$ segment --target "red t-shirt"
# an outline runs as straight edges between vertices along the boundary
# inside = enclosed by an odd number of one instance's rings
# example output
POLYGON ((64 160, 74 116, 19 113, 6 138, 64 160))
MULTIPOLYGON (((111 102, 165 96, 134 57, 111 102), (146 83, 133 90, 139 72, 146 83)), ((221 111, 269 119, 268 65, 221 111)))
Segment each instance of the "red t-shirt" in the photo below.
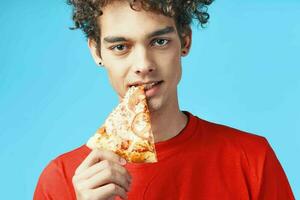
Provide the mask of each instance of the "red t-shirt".
MULTIPOLYGON (((265 138, 255 135, 247 133, 225 126, 212 123, 198 118, 188 112, 189 120, 185 128, 175 137, 167 141, 156 143, 156 149, 158 157, 158 162, 149 164, 127 164, 126 167, 132 176, 132 180, 131 189, 128 193, 128 200, 160 200, 158 199, 171 200, 177 199, 184 200, 200 199, 207 200, 246 200, 250 199, 269 200, 293 200, 294 198, 286 176, 281 166, 272 149, 265 138)), ((90 149, 84 145, 70 152, 63 154, 49 163, 40 176, 34 195, 34 200, 46 200, 55 199, 69 200, 76 199, 74 190, 72 184, 72 178, 76 169, 90 152, 90 149)))

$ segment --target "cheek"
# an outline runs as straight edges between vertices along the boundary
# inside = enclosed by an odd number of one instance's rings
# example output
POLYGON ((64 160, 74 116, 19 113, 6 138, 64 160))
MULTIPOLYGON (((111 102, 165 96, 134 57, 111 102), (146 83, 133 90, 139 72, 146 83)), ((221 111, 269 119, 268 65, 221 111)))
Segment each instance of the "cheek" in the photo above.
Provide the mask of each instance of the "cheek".
POLYGON ((181 77, 181 56, 180 51, 171 51, 173 52, 169 52, 163 59, 161 59, 164 72, 168 77, 168 78, 173 80, 174 82, 174 84, 176 84, 180 81, 181 77))
POLYGON ((125 86, 126 82, 126 78, 128 69, 125 64, 126 62, 123 60, 117 59, 110 54, 106 49, 102 49, 101 54, 102 52, 102 60, 107 71, 107 72, 109 79, 110 82, 115 91, 120 95, 122 95, 126 89, 125 86))
POLYGON ((123 81, 124 77, 126 77, 126 68, 122 62, 116 59, 111 56, 105 54, 105 50, 102 57, 103 61, 103 62, 108 74, 110 81, 113 85, 114 87, 121 84, 123 81))
POLYGON ((122 71, 117 69, 113 69, 109 68, 108 70, 108 74, 110 82, 111 82, 114 87, 121 86, 124 78, 123 77, 122 71))
POLYGON ((119 66, 121 65, 112 66, 111 64, 110 66, 106 66, 107 71, 109 79, 110 82, 115 91, 121 96, 126 92, 126 84, 127 72, 125 68, 126 67, 120 68, 119 66))

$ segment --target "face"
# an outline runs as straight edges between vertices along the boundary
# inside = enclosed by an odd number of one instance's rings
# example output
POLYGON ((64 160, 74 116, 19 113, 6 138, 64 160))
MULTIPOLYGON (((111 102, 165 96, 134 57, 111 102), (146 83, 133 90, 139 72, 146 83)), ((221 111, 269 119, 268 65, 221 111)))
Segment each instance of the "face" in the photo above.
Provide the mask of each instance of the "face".
MULTIPOLYGON (((128 2, 124 1, 115 1, 103 8, 103 15, 99 17, 99 23, 101 27, 101 61, 107 70, 111 84, 120 98, 124 97, 127 90, 130 86, 144 84, 146 88, 146 94, 149 108, 152 112, 177 103, 177 86, 181 78, 181 62, 182 50, 174 19, 166 16, 142 10, 136 11, 130 8, 128 2)), ((93 54, 95 59, 100 59, 95 53, 96 49, 91 48, 93 54)), ((190 36, 185 36, 186 40, 190 42, 190 36)))

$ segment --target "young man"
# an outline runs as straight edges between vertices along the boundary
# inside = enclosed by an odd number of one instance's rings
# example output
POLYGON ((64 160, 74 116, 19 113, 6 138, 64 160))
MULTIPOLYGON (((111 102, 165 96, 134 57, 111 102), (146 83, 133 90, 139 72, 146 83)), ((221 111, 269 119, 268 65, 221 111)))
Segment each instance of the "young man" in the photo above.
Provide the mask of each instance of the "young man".
POLYGON ((96 63, 101 65, 107 70, 111 84, 121 99, 131 85, 156 83, 153 87, 146 91, 147 100, 151 115, 151 123, 155 139, 158 162, 150 164, 136 164, 128 163, 112 152, 96 150, 91 150, 84 145, 53 160, 45 169, 40 178, 35 192, 34 199, 120 199, 118 198, 135 200, 144 199, 184 199, 188 200, 193 199, 251 199, 284 200, 294 199, 287 179, 281 166, 268 142, 262 137, 247 133, 228 127, 208 122, 198 118, 190 113, 180 111, 178 103, 177 86, 181 78, 181 57, 187 55, 190 49, 192 40, 190 25, 192 16, 196 17, 202 24, 206 23, 208 16, 204 7, 212 2, 205 0, 193 1, 114 1, 75 0, 70 2, 75 8, 73 18, 77 27, 83 29, 88 37, 88 44, 92 55, 96 63))

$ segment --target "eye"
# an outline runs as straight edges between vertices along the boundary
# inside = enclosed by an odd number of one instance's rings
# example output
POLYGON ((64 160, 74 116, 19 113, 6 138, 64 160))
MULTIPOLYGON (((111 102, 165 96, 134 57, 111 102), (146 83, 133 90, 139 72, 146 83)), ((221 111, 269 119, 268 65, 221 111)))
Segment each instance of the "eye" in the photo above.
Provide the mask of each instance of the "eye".
POLYGON ((171 40, 163 39, 156 39, 152 41, 152 46, 157 46, 161 47, 167 45, 170 41, 171 40))
POLYGON ((126 48, 127 50, 127 46, 123 44, 119 44, 119 45, 112 46, 110 49, 114 51, 121 52, 125 50, 126 48))

